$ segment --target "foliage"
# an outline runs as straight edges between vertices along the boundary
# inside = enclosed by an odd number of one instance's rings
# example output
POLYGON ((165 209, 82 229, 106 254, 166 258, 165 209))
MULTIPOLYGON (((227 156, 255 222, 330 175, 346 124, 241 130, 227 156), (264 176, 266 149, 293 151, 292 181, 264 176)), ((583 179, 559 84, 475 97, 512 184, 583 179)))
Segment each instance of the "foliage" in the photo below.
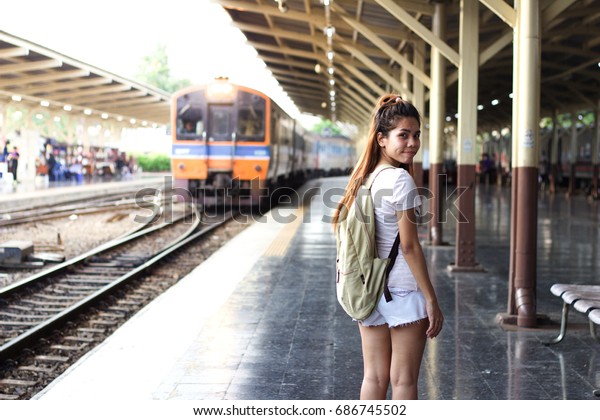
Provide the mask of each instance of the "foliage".
POLYGON ((145 172, 166 172, 171 170, 170 163, 170 158, 167 154, 153 153, 138 155, 134 156, 137 161, 139 167, 145 172))
POLYGON ((313 131, 322 135, 329 136, 338 136, 342 135, 342 130, 332 121, 328 119, 321 119, 321 121, 313 126, 312 131, 313 131))
MULTIPOLYGON (((583 111, 578 113, 575 117, 577 120, 577 125, 592 126, 595 119, 594 112, 590 110, 591 111, 583 111)), ((557 116, 558 123, 560 127, 566 128, 570 128, 572 124, 573 119, 573 115, 570 113, 564 113, 557 116)), ((543 117, 540 122, 540 127, 543 129, 548 129, 552 128, 553 122, 552 117, 543 117)))
POLYGON ((192 85, 188 79, 176 79, 171 76, 168 60, 168 56, 165 44, 159 44, 153 53, 144 57, 139 67, 137 79, 142 82, 154 86, 167 92, 172 93, 184 87, 192 85))

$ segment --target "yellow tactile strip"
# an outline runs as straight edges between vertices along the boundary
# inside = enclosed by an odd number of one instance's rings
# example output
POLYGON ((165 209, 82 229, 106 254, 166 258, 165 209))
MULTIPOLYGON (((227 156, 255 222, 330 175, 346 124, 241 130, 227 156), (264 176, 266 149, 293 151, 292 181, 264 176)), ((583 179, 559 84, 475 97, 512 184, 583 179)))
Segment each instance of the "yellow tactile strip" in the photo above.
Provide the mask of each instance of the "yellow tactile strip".
POLYGON ((265 251, 263 255, 266 256, 284 256, 286 253, 291 241, 302 222, 303 218, 303 207, 296 209, 290 213, 296 216, 294 220, 286 224, 281 231, 265 251))

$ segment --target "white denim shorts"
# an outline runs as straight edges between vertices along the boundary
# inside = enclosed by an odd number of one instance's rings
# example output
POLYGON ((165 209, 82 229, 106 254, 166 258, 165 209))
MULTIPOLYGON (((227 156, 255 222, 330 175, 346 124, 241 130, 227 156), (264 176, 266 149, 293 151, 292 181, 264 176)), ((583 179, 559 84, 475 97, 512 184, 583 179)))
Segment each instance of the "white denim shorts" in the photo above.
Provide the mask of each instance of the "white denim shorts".
POLYGON ((416 291, 409 291, 393 288, 389 288, 393 299, 387 303, 383 294, 377 305, 369 317, 362 321, 359 321, 362 326, 377 326, 386 324, 391 328, 411 324, 427 318, 426 306, 426 302, 423 294, 420 290, 416 291))

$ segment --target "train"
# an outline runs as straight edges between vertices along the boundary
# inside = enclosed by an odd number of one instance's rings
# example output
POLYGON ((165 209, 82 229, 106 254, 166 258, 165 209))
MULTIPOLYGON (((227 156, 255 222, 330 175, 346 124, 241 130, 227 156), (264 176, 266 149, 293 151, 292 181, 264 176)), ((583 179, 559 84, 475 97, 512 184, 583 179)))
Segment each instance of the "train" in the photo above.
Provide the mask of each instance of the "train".
POLYGON ((184 88, 173 94, 171 108, 172 145, 171 164, 174 187, 186 189, 191 196, 207 205, 227 202, 253 206, 268 202, 273 192, 280 187, 295 188, 313 177, 348 174, 355 163, 356 149, 352 140, 342 136, 326 136, 306 131, 298 121, 285 112, 274 100, 264 93, 246 86, 234 84, 225 78, 218 78, 212 83, 184 88))

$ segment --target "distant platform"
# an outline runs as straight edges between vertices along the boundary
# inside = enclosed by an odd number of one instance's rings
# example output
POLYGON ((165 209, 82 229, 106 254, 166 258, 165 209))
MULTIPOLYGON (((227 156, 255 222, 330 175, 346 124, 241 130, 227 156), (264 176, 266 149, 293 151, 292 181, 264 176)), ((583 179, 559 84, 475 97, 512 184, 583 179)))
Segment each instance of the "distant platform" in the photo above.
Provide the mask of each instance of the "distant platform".
POLYGON ((50 182, 45 178, 39 177, 34 181, 25 181, 14 184, 0 186, 0 213, 28 206, 33 206, 50 202, 56 204, 75 199, 81 199, 111 192, 141 189, 147 187, 158 187, 169 182, 170 173, 141 173, 129 177, 115 178, 93 178, 89 180, 85 179, 81 182, 71 181, 73 182, 64 181, 50 182))

